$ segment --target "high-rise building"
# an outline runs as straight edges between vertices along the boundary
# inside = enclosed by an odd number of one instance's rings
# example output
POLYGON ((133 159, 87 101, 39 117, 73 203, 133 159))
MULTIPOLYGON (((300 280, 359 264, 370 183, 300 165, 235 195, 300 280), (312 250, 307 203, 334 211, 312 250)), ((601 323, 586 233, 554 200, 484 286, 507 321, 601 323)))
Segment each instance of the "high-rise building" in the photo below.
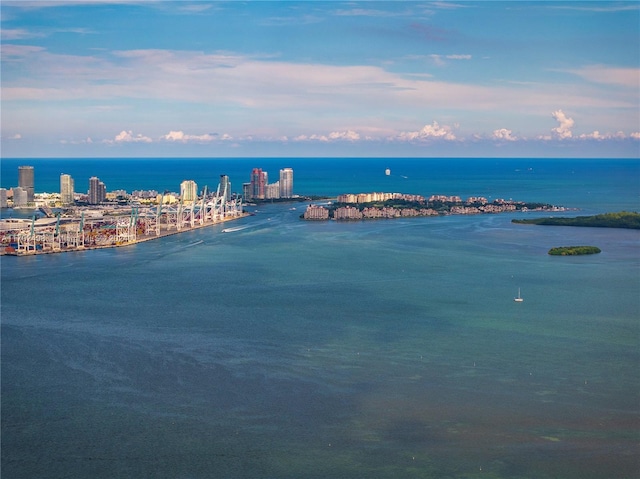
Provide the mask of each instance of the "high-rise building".
POLYGON ((8 204, 7 197, 8 199, 8 193, 6 189, 4 188, 0 188, 0 208, 7 208, 8 204))
POLYGON ((69 205, 74 203, 74 180, 70 175, 66 174, 60 174, 60 189, 61 203, 64 205, 69 205))
POLYGON ((293 197, 293 168, 285 168, 280 170, 279 186, 280 190, 280 198, 289 198, 293 197))
POLYGON ((267 183, 267 176, 266 172, 263 172, 261 168, 253 168, 251 175, 251 199, 265 199, 265 186, 267 183))
POLYGON ((228 176, 223 174, 224 175, 220 175, 220 192, 222 195, 226 191, 225 199, 230 201, 231 197, 231 183, 228 176))
POLYGON ((34 168, 31 166, 19 166, 18 171, 19 178, 18 179, 18 186, 22 188, 26 191, 27 195, 27 202, 30 203, 34 202, 34 168))
POLYGON ((183 202, 193 202, 197 200, 198 196, 198 191, 196 182, 193 180, 184 180, 180 186, 180 195, 183 202))
POLYGON ((270 184, 266 185, 265 188, 265 198, 268 199, 275 199, 280 198, 280 188, 278 180, 277 182, 270 184))
POLYGON ((27 190, 21 187, 12 187, 13 199, 13 207, 24 207, 28 205, 28 195, 27 190))
POLYGON ((105 200, 106 196, 106 188, 105 184, 96 177, 91 177, 89 181, 89 204, 100 204, 105 200))
POLYGON ((252 196, 252 184, 250 183, 243 183, 242 188, 242 194, 245 201, 251 200, 252 196))

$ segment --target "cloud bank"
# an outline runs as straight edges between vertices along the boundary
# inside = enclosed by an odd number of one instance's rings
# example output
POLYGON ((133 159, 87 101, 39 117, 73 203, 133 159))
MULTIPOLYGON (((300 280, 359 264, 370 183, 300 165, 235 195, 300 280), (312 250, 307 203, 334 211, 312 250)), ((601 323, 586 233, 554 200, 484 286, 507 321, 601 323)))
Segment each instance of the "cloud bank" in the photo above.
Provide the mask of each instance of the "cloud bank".
POLYGON ((123 130, 115 136, 113 140, 107 140, 107 142, 114 143, 151 143, 153 140, 149 137, 139 134, 134 135, 131 130, 127 131, 123 130))

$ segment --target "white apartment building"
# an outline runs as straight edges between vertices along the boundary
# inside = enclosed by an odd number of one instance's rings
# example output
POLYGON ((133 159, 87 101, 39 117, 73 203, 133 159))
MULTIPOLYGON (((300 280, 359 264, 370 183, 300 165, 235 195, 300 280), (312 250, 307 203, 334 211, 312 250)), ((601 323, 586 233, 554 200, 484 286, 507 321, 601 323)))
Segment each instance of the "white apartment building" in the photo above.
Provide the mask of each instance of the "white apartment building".
POLYGON ((293 168, 285 168, 280 170, 279 189, 279 197, 284 198, 289 198, 293 197, 293 168))
POLYGON ((70 175, 66 174, 60 174, 60 197, 62 205, 70 205, 74 203, 74 180, 70 175))
POLYGON ((198 190, 196 182, 193 180, 184 180, 180 186, 180 195, 183 202, 193 202, 197 200, 198 196, 198 190))
POLYGON ((265 186, 265 198, 268 199, 276 199, 281 197, 280 194, 281 190, 279 182, 274 182, 276 183, 269 184, 265 186))

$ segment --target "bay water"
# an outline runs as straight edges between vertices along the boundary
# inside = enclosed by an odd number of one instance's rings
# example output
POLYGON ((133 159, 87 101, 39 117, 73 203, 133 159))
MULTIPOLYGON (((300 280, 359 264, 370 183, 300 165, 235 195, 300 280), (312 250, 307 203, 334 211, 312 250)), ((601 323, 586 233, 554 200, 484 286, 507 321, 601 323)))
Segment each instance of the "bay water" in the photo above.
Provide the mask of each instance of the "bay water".
MULTIPOLYGON (((127 247, 17 258, 1 258, 2 474, 9 478, 151 477, 156 478, 639 478, 640 378, 640 232, 632 230, 515 225, 512 218, 541 216, 538 212, 346 222, 302 222, 304 202, 248 206, 255 216, 127 247), (569 245, 598 245, 602 254, 574 257, 551 257, 548 248, 569 245), (525 302, 512 301, 520 288, 525 302)), ((96 175, 111 189, 150 189, 176 191, 184 178, 215 187, 219 174, 228 174, 236 192, 255 166, 264 168, 275 182, 279 168, 294 168, 294 193, 332 195, 373 191, 470 196, 547 202, 573 208, 557 216, 640 210, 640 162, 635 160, 437 159, 253 159, 127 160, 2 160, 2 187, 17 185, 17 165, 34 165, 37 191, 58 191, 59 173, 70 173, 77 181, 96 175)))

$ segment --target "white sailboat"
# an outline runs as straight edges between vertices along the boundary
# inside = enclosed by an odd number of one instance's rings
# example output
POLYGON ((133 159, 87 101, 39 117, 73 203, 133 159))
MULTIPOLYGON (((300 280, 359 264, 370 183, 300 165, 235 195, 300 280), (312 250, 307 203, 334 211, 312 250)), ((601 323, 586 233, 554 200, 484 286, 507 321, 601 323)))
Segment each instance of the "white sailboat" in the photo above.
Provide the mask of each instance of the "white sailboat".
POLYGON ((521 296, 520 288, 518 288, 518 296, 514 298, 514 301, 517 302, 523 302, 524 300, 521 296))

